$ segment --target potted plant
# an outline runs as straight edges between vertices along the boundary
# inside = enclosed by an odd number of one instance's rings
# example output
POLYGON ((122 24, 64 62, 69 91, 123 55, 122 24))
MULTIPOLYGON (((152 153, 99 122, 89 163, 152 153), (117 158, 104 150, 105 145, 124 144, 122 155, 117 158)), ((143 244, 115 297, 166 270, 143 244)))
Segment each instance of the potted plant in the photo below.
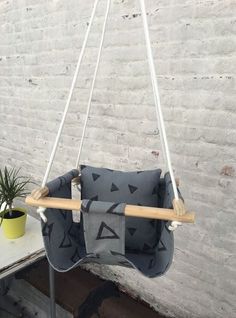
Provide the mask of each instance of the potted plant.
POLYGON ((2 211, 0 215, 0 226, 2 225, 4 235, 10 239, 15 239, 24 235, 25 231, 26 217, 27 216, 26 209, 18 207, 13 207, 13 201, 17 198, 24 197, 29 193, 25 190, 27 185, 31 181, 25 177, 19 175, 20 169, 10 168, 9 170, 6 166, 2 171, 0 168, 0 209, 2 206, 2 211))

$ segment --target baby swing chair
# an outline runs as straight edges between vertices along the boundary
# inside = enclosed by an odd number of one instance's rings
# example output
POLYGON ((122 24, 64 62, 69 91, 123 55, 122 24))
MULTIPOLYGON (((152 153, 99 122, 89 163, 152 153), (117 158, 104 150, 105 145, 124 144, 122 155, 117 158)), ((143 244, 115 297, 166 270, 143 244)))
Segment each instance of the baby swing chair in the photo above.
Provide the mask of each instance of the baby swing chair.
POLYGON ((82 134, 79 152, 76 164, 79 169, 75 169, 56 179, 47 183, 47 181, 61 135, 89 35, 99 0, 95 0, 94 6, 74 75, 69 95, 41 188, 34 190, 30 196, 25 199, 28 205, 37 206, 42 219, 42 233, 49 263, 55 269, 62 272, 67 271, 79 265, 90 262, 136 268, 148 277, 156 277, 164 274, 170 266, 173 255, 173 231, 181 222, 194 223, 194 213, 187 213, 173 173, 163 117, 161 108, 156 75, 150 41, 146 10, 144 0, 140 0, 143 24, 150 72, 163 153, 167 163, 168 171, 161 179, 161 169, 143 171, 125 172, 82 165, 79 167, 80 157, 87 125, 95 83, 101 55, 111 0, 107 0, 107 5, 98 54, 88 103, 87 112, 82 134), (81 200, 72 200, 71 187, 73 183, 80 184, 81 200), (74 222, 72 211, 81 211, 80 223, 74 222))

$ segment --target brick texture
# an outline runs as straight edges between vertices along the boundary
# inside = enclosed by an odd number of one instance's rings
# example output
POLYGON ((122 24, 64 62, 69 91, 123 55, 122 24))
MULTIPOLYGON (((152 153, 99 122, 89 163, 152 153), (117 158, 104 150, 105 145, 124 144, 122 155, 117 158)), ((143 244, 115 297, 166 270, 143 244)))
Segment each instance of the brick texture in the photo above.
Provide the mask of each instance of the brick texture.
MULTIPOLYGON (((165 277, 149 280, 134 271, 108 267, 92 267, 99 274, 116 280, 131 293, 150 303, 156 310, 174 317, 236 318, 235 296, 236 284, 235 234, 236 148, 235 76, 236 72, 236 2, 232 0, 147 0, 148 18, 166 126, 176 175, 181 178, 181 188, 188 208, 197 212, 197 225, 186 225, 176 231, 176 245, 174 263, 165 277)), ((1 118, 0 139, 0 161, 2 165, 22 167, 22 172, 30 176, 39 184, 42 179, 65 103, 92 6, 92 0, 40 0, 1 0, 0 5, 0 114, 1 118)), ((161 151, 146 56, 146 51, 138 1, 130 0, 113 0, 101 63, 94 93, 91 113, 81 162, 127 170, 151 168, 159 166, 164 167, 162 157, 156 154, 161 151)), ((74 167, 82 129, 103 19, 106 2, 101 0, 99 6, 72 102, 63 136, 51 175, 52 178, 74 167)))

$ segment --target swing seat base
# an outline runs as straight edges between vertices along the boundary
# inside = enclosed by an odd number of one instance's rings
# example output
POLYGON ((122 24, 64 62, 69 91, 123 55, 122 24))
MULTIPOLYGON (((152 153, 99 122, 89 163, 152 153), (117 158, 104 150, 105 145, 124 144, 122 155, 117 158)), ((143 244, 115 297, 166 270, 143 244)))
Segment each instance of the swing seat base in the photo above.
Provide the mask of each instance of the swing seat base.
POLYGON ((78 170, 74 170, 48 183, 47 188, 48 197, 36 200, 31 196, 26 199, 27 203, 34 206, 46 207, 47 224, 42 222, 42 232, 49 261, 54 269, 62 272, 67 271, 81 264, 90 263, 117 265, 137 269, 147 276, 152 277, 163 275, 169 267, 172 260, 174 247, 173 240, 173 234, 168 228, 171 220, 194 222, 194 214, 188 213, 178 216, 172 206, 174 195, 171 181, 168 173, 160 179, 161 170, 130 172, 113 171, 109 169, 86 166, 82 166, 80 179, 81 183, 81 194, 82 200, 71 200, 71 182, 80 175, 78 170), (73 222, 72 211, 81 211, 81 223, 73 222), (131 204, 118 203, 124 200, 131 204), (143 206, 145 202, 151 206, 143 206), (108 200, 114 202, 106 202, 108 200))

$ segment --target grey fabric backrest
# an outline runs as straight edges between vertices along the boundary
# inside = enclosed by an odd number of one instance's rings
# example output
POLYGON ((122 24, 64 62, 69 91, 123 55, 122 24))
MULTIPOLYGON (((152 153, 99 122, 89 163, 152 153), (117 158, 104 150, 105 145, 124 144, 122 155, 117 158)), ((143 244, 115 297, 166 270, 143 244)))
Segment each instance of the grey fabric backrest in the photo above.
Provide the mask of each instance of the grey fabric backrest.
MULTIPOLYGON (((89 166, 81 166, 81 197, 84 199, 99 201, 105 201, 119 203, 123 202, 129 204, 144 206, 157 207, 158 205, 158 194, 161 171, 160 169, 145 171, 126 172, 113 170, 104 168, 97 168, 89 166)), ((147 253, 153 253, 157 243, 157 237, 156 232, 157 224, 157 220, 153 220, 142 218, 126 217, 125 245, 127 250, 134 251, 141 251, 147 253)))

